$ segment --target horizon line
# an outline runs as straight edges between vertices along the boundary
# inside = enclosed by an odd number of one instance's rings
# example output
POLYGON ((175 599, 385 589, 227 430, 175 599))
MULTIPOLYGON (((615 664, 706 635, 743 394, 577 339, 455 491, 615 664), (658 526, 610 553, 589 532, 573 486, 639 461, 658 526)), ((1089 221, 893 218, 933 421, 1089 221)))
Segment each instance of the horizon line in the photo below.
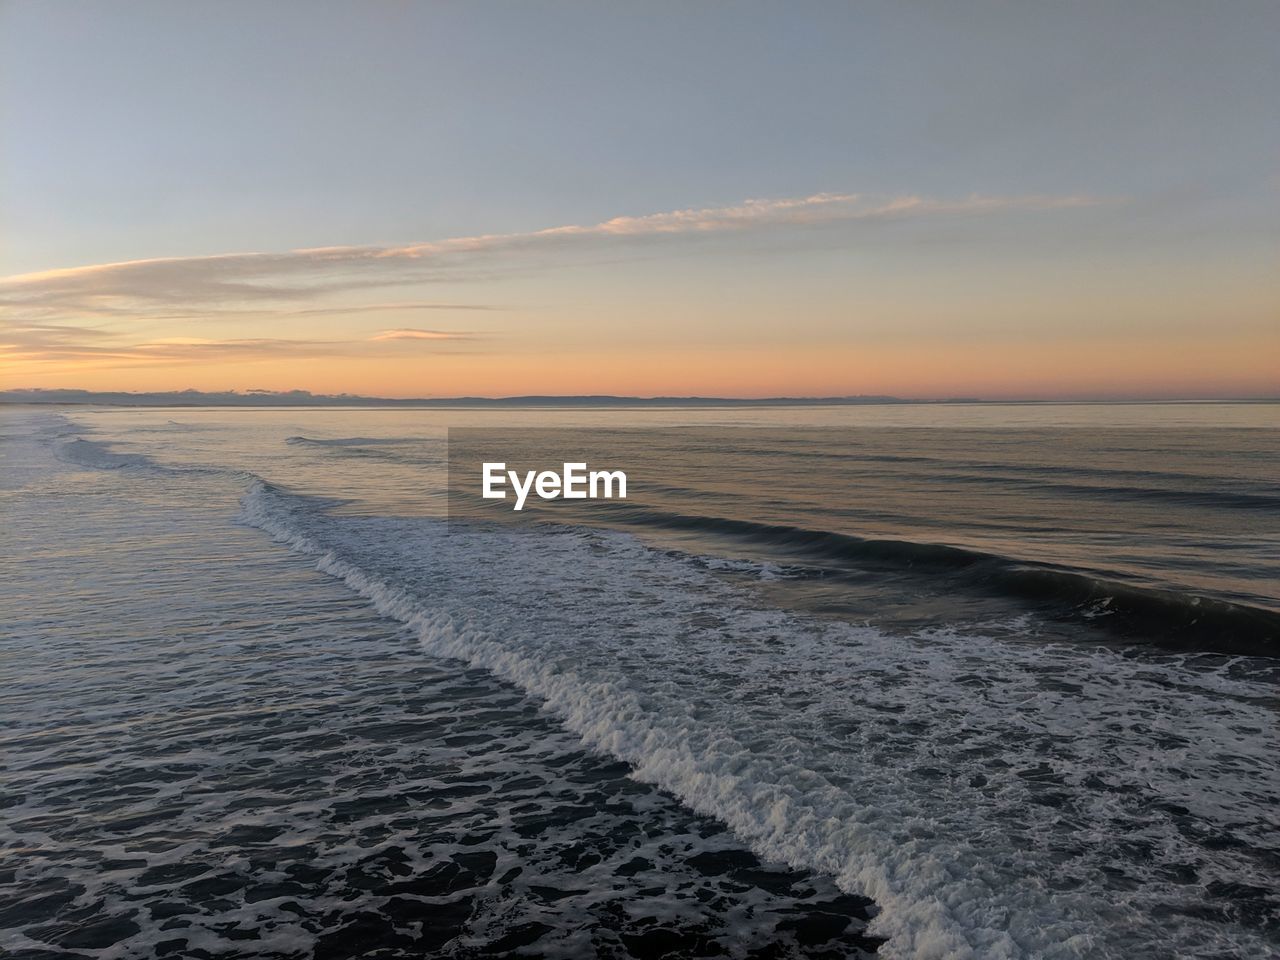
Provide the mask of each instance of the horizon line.
POLYGON ((1122 397, 1113 396, 1000 398, 968 397, 925 398, 873 395, 730 397, 691 395, 664 395, 642 396, 602 394, 532 394, 505 396, 466 396, 399 398, 345 394, 319 394, 303 389, 280 391, 263 389, 212 391, 190 389, 162 391, 96 391, 79 388, 31 388, 0 390, 0 404, 225 407, 343 407, 536 406, 812 406, 833 405, 1062 404, 1229 403, 1278 403, 1280 395, 1209 397, 1180 396, 1122 397))

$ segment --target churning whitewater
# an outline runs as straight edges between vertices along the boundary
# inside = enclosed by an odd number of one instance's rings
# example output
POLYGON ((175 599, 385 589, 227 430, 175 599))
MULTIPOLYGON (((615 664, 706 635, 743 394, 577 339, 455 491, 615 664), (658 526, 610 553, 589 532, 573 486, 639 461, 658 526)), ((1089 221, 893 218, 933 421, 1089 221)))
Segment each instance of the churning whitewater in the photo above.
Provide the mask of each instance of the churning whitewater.
POLYGON ((1244 946, 1206 926, 1159 914, 1164 898, 1177 896, 1176 867, 1194 861, 1223 885, 1267 881, 1245 855, 1212 849, 1209 824, 1229 810, 1258 846, 1268 842, 1269 812, 1257 803, 1274 782, 1274 758, 1263 740, 1242 744, 1240 732, 1266 729, 1271 719, 1249 686, 1218 675, 1183 673, 1177 664, 1132 663, 1107 651, 1013 646, 940 630, 914 638, 889 637, 872 628, 817 621, 765 608, 713 577, 699 559, 655 551, 616 531, 451 532, 442 521, 331 517, 259 482, 244 499, 244 518, 300 552, 417 632, 427 652, 480 666, 535 695, 589 746, 632 763, 636 774, 723 821, 765 857, 821 870, 881 906, 871 931, 889 939, 880 952, 887 957, 1162 956, 1193 943, 1206 953, 1244 946), (1206 817, 1199 843, 1174 817, 1206 817), (1115 836, 1144 820, 1139 839, 1115 836), (1114 881, 1121 876, 1142 882, 1127 891, 1114 881))
MULTIPOLYGON (((696 814, 721 823, 763 860, 831 879, 843 894, 869 898, 866 947, 887 958, 1252 957, 1275 950, 1280 901, 1275 892, 1276 727, 1273 679, 1242 669, 1240 658, 1205 658, 1108 643, 1063 641, 1061 630, 1015 610, 981 625, 960 617, 909 630, 812 611, 787 600, 787 589, 803 590, 812 571, 749 556, 730 558, 654 544, 617 529, 545 524, 533 529, 504 529, 385 509, 357 509, 329 488, 307 493, 309 473, 271 474, 269 461, 217 460, 228 438, 202 439, 179 453, 101 442, 82 426, 40 424, 43 440, 67 469, 93 467, 121 500, 183 504, 182 485, 215 480, 233 495, 219 508, 223 523, 260 532, 355 592, 394 632, 408 628, 430 664, 463 663, 530 697, 594 756, 625 761, 633 779, 667 792, 696 814)), ((302 455, 353 462, 352 450, 395 451, 395 470, 439 460, 439 448, 398 437, 306 441, 283 429, 272 442, 302 455)), ((361 470, 378 470, 391 460, 379 455, 359 460, 361 470)))

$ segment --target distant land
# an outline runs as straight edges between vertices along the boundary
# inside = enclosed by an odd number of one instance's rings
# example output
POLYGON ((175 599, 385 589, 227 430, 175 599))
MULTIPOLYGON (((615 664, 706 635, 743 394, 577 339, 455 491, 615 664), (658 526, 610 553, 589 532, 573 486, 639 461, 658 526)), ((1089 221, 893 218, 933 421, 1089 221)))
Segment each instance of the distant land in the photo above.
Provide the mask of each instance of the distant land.
POLYGON ((418 398, 385 398, 346 394, 316 394, 303 390, 281 391, 259 390, 205 392, 193 390, 158 392, 125 392, 30 388, 0 391, 0 404, 96 405, 154 407, 342 407, 425 408, 517 406, 534 407, 677 407, 700 406, 747 407, 836 405, 1065 403, 1275 403, 1279 398, 1105 398, 993 400, 971 397, 924 399, 876 395, 810 397, 727 398, 694 396, 678 397, 646 397, 605 395, 418 398))
POLYGON ((751 399, 703 397, 636 397, 603 395, 423 398, 404 399, 372 397, 348 394, 324 395, 303 390, 283 391, 262 390, 211 392, 189 390, 166 392, 111 392, 70 389, 15 389, 0 392, 0 403, 21 404, 78 404, 134 406, 285 406, 436 407, 516 406, 770 406, 849 404, 890 404, 980 402, 973 398, 960 398, 945 400, 915 400, 884 396, 858 396, 798 398, 783 397, 751 399))

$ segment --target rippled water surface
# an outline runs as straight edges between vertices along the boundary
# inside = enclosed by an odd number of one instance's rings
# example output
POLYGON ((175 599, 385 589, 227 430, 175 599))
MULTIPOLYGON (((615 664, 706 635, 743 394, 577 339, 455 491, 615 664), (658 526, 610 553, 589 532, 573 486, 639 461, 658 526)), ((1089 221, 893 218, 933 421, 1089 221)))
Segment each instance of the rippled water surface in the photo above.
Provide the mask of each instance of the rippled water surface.
POLYGON ((1170 407, 624 411, 5 411, 2 467, 4 744, 0 943, 13 956, 539 956, 1256 957, 1280 950, 1275 640, 1280 545, 1274 407, 1170 407), (626 502, 592 515, 543 514, 514 528, 445 521, 446 427, 565 428, 642 446, 652 464, 626 502))

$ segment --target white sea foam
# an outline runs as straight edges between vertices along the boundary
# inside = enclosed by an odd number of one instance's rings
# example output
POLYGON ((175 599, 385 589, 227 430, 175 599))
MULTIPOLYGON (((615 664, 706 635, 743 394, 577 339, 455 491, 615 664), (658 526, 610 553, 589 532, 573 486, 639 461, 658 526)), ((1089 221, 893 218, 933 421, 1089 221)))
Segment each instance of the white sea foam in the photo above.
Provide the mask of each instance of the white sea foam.
MULTIPOLYGON (((482 667, 535 695, 592 748, 630 761, 638 775, 721 819, 763 855, 834 875, 843 889, 872 896, 882 909, 874 924, 887 957, 1262 957, 1275 949, 1264 921, 1245 923, 1233 907, 1242 899, 1275 911, 1266 859, 1275 840, 1275 715, 1266 686, 1160 657, 1148 659, 1085 646, 1005 642, 942 628, 908 638, 763 607, 756 597, 715 578, 711 564, 654 551, 625 535, 567 530, 530 533, 469 532, 434 521, 325 515, 317 502, 255 482, 243 502, 243 519, 305 555, 418 634, 426 651, 482 667)), ((62 456, 85 465, 146 467, 145 457, 115 462, 108 448, 82 441, 62 456)))
POLYGON ((938 630, 912 639, 762 608, 697 565, 646 548, 628 536, 596 532, 467 532, 432 521, 324 517, 301 500, 257 484, 243 500, 243 518, 303 554, 417 632, 426 651, 481 666, 536 696, 588 745, 633 763, 637 777, 671 790, 696 809, 716 815, 764 856, 830 873, 845 889, 873 897, 882 909, 872 929, 889 939, 882 955, 913 958, 1246 955, 1266 949, 1257 932, 1232 921, 1204 922, 1193 914, 1214 883, 1267 884, 1257 864, 1233 845, 1199 843, 1197 833, 1228 833, 1247 849, 1266 844, 1277 763, 1267 734, 1275 721, 1248 683, 1184 671, 1178 664, 1128 661, 1107 650, 1000 642, 938 630), (1197 884, 1169 878, 1180 868, 1192 868, 1197 884))
POLYGON ((450 660, 423 657, 410 637, 337 580, 313 572, 257 531, 228 522, 241 474, 139 463, 127 471, 70 470, 27 436, 0 469, 0 488, 24 493, 5 514, 8 551, 0 560, 0 653, 9 668, 0 695, 3 813, 0 819, 0 954, 130 960, 166 955, 235 957, 277 955, 504 956, 521 949, 549 960, 660 953, 654 942, 746 960, 765 942, 781 957, 861 955, 866 904, 840 895, 830 879, 757 863, 728 831, 653 789, 627 782, 625 766, 594 755, 509 685, 450 660))

